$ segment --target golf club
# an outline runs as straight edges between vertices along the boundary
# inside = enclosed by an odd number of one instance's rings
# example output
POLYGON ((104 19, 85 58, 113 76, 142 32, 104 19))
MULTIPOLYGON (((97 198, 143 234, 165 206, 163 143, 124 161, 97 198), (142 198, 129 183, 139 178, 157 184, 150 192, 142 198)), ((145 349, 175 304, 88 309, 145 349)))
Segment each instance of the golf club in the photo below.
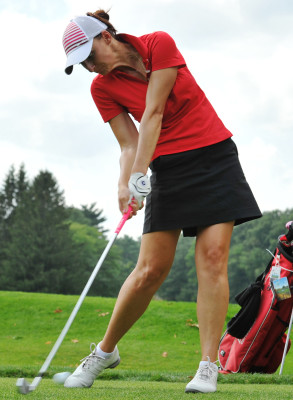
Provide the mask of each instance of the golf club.
POLYGON ((286 341, 283 353, 281 365, 279 373, 279 375, 282 375, 285 361, 285 359, 287 352, 289 344, 291 329, 292 329, 293 317, 293 307, 292 309, 291 316, 288 329, 286 341))
MULTIPOLYGON (((283 353, 279 375, 282 375, 286 356, 289 344, 291 329, 292 329, 293 317, 293 307, 292 309, 287 335, 286 341, 283 353)), ((286 228, 290 231, 285 235, 286 241, 284 244, 287 248, 289 252, 289 247, 292 255, 292 245, 291 243, 293 239, 293 221, 291 221, 286 224, 286 228)))
POLYGON ((39 372, 30 385, 25 378, 18 378, 17 381, 16 386, 20 394, 27 394, 32 391, 34 391, 41 381, 44 375, 57 352, 73 321, 96 276, 110 249, 125 223, 129 217, 132 210, 132 207, 129 205, 127 212, 123 216, 116 229, 112 237, 109 241, 93 271, 75 306, 67 322, 44 363, 39 372))

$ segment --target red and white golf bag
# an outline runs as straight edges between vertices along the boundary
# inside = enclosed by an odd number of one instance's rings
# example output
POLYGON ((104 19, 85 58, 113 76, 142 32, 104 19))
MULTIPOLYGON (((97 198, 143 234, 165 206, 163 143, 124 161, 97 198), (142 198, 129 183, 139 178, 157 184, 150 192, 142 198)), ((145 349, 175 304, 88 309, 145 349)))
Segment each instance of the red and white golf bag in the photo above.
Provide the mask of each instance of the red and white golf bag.
POLYGON ((237 296, 242 309, 229 321, 227 329, 220 342, 219 351, 220 373, 252 372, 267 373, 274 373, 282 362, 282 367, 291 343, 289 338, 292 325, 293 311, 293 223, 288 227, 289 231, 287 235, 281 236, 273 258, 262 275, 258 277, 255 283, 237 296), (289 325, 288 338, 286 334, 289 325))

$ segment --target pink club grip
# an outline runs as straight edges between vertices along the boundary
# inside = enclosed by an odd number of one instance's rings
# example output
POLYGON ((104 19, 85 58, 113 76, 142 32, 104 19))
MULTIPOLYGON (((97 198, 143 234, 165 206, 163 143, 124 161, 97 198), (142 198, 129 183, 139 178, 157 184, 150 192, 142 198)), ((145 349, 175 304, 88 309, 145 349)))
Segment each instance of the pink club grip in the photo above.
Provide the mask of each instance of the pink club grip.
POLYGON ((125 223, 128 219, 132 210, 132 206, 130 205, 129 204, 127 212, 124 214, 115 231, 115 233, 119 234, 121 230, 125 223))
POLYGON ((288 223, 287 221, 286 228, 289 229, 293 222, 293 221, 289 221, 288 223))

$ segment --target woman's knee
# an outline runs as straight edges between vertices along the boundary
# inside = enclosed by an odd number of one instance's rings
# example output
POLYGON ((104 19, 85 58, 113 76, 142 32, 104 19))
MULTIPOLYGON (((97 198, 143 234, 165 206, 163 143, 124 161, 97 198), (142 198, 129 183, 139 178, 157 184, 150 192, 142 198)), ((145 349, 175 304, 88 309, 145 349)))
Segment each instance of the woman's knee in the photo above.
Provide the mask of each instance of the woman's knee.
POLYGON ((202 276, 210 279, 213 281, 217 281, 220 279, 227 279, 227 270, 228 256, 227 251, 224 246, 214 246, 216 245, 210 247, 206 250, 204 259, 201 259, 201 265, 197 266, 198 273, 202 276))
POLYGON ((158 288, 162 283, 168 274, 173 262, 177 243, 180 232, 180 230, 157 232, 144 235, 143 236, 137 265, 133 272, 136 282, 137 288, 158 288))
POLYGON ((199 273, 204 275, 206 274, 216 278, 216 277, 227 276, 227 268, 229 252, 230 242, 234 224, 234 221, 211 226, 204 228, 199 232, 197 241, 196 242, 196 266, 199 273))
POLYGON ((141 262, 138 264, 133 272, 134 272, 136 279, 136 284, 138 289, 141 288, 145 289, 152 288, 156 288, 160 286, 166 277, 170 269, 170 266, 162 264, 157 261, 148 260, 148 261, 141 262))

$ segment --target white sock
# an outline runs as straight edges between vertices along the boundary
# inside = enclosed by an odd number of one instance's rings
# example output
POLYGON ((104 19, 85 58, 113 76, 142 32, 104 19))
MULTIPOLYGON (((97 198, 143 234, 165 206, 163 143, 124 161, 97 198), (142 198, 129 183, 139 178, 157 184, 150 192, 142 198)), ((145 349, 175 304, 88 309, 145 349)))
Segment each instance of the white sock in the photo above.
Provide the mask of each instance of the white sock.
POLYGON ((200 361, 199 367, 204 367, 209 365, 210 363, 211 365, 214 369, 218 369, 217 365, 216 364, 216 363, 205 361, 200 361))
POLYGON ((207 361, 200 361, 200 362, 199 366, 202 367, 209 365, 209 362, 207 361))
POLYGON ((96 346, 96 350, 97 354, 104 358, 109 358, 113 353, 114 352, 109 353, 105 352, 100 348, 100 344, 101 342, 96 346))

